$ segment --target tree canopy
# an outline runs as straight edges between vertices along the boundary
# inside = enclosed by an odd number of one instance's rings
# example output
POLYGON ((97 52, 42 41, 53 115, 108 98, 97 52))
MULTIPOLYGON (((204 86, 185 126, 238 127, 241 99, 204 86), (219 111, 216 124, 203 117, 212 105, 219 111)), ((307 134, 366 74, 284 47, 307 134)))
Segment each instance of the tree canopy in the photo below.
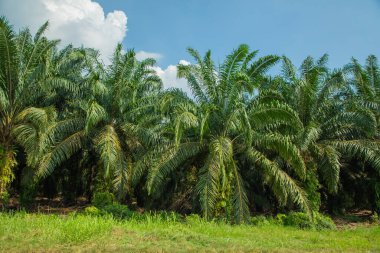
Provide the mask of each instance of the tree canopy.
POLYGON ((39 193, 51 196, 61 195, 69 202, 81 194, 90 197, 96 192, 112 192, 120 202, 136 205, 148 209, 164 209, 187 213, 201 213, 205 219, 224 218, 234 223, 244 223, 252 214, 263 211, 298 210, 309 212, 323 210, 333 212, 360 205, 359 197, 372 210, 380 211, 380 167, 379 144, 380 73, 377 58, 371 54, 363 66, 355 59, 340 69, 329 70, 327 54, 318 59, 307 57, 297 69, 287 57, 273 55, 261 56, 244 44, 237 47, 217 67, 209 50, 202 57, 196 49, 187 48, 193 60, 191 64, 177 66, 178 78, 185 78, 192 93, 188 94, 179 89, 165 89, 160 78, 154 70, 155 59, 137 60, 134 50, 124 50, 117 44, 110 65, 103 64, 95 49, 59 45, 59 41, 46 38, 44 34, 48 26, 46 22, 34 36, 26 28, 17 33, 3 16, 0 22, 0 194, 20 194, 20 198, 32 197, 39 193), (267 72, 275 65, 282 65, 280 73, 267 72))

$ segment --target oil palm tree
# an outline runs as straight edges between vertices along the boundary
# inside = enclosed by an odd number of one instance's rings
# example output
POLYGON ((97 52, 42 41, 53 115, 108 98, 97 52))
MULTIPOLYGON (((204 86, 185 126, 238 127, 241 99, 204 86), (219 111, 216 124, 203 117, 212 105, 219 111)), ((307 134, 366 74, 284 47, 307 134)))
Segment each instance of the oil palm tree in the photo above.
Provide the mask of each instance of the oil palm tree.
POLYGON ((337 192, 341 163, 344 158, 357 157, 379 169, 380 163, 377 153, 377 145, 373 139, 377 126, 374 114, 369 110, 363 107, 355 106, 348 102, 347 97, 351 91, 344 74, 339 70, 330 72, 326 66, 329 56, 325 55, 316 61, 310 57, 306 58, 301 65, 299 75, 294 66, 288 58, 284 57, 283 62, 282 79, 271 88, 279 91, 277 93, 279 101, 286 101, 297 114, 302 125, 301 131, 294 137, 294 141, 301 150, 310 171, 315 166, 329 192, 337 192))
MULTIPOLYGON (((379 141, 380 107, 380 72, 377 57, 373 55, 369 55, 364 66, 360 65, 358 61, 353 58, 351 62, 344 67, 344 71, 350 88, 349 95, 347 99, 351 106, 357 108, 364 108, 364 110, 369 110, 375 115, 377 126, 376 132, 374 136, 374 140, 379 141)), ((380 192, 379 173, 378 166, 369 166, 365 164, 361 164, 360 172, 356 169, 351 169, 349 175, 361 174, 360 178, 355 177, 358 182, 361 178, 364 182, 365 187, 369 187, 369 191, 372 193, 373 197, 369 197, 373 210, 380 211, 380 192)))
POLYGON ((32 165, 40 153, 39 145, 41 137, 52 121, 56 116, 54 108, 46 105, 42 105, 41 101, 53 91, 55 86, 50 84, 54 83, 58 85, 63 83, 56 76, 52 76, 46 64, 52 53, 56 48, 58 41, 51 41, 47 39, 43 35, 48 26, 47 22, 39 29, 33 38, 28 29, 22 30, 17 36, 5 18, 1 17, 0 21, 0 130, 0 151, 1 155, 0 160, 0 191, 4 191, 11 180, 13 176, 12 169, 17 165, 16 156, 16 150, 18 145, 24 146, 26 152, 28 156, 28 164, 32 165), (25 147, 33 145, 33 149, 25 147))
POLYGON ((377 58, 373 55, 371 55, 367 58, 365 66, 361 66, 357 60, 353 58, 349 64, 344 67, 344 71, 346 75, 347 81, 350 88, 350 103, 354 104, 358 104, 361 106, 369 109, 375 114, 377 122, 379 123, 380 116, 379 112, 380 90, 380 71, 377 58))
POLYGON ((178 76, 186 78, 193 94, 194 99, 186 97, 182 92, 176 96, 172 94, 165 102, 173 105, 172 114, 172 120, 167 128, 172 134, 172 143, 152 150, 135 168, 135 180, 139 180, 142 174, 147 171, 147 185, 148 191, 152 196, 159 195, 163 193, 170 174, 189 163, 198 168, 198 177, 195 189, 204 217, 209 218, 214 217, 220 207, 232 206, 233 221, 237 223, 244 222, 249 214, 247 193, 245 189, 246 179, 242 178, 241 173, 244 169, 257 170, 265 175, 268 183, 279 198, 285 202, 288 197, 298 204, 303 208, 307 209, 307 201, 302 190, 297 184, 276 162, 266 155, 268 149, 284 159, 287 164, 302 178, 304 174, 305 168, 303 161, 297 149, 286 136, 273 132, 264 131, 265 120, 270 120, 272 124, 284 117, 279 112, 287 111, 290 122, 292 118, 292 111, 283 104, 262 104, 253 102, 248 107, 246 101, 257 82, 263 78, 265 71, 279 59, 275 56, 270 56, 253 61, 256 52, 250 53, 248 46, 242 45, 228 56, 220 67, 216 68, 212 60, 210 50, 202 59, 197 51, 193 49, 187 49, 197 64, 178 66, 178 76), (241 158, 249 161, 249 167, 239 167, 241 158))
POLYGON ((120 195, 124 196, 127 190, 129 174, 133 169, 133 165, 140 154, 159 139, 152 128, 152 126, 160 121, 155 112, 155 102, 162 86, 161 81, 152 68, 155 62, 153 59, 147 59, 140 62, 136 60, 135 53, 131 50, 123 53, 121 45, 117 45, 111 64, 105 69, 99 60, 96 52, 92 50, 86 50, 87 67, 85 81, 80 89, 81 98, 73 99, 70 103, 71 109, 61 121, 57 121, 52 131, 50 148, 43 157, 39 164, 37 175, 41 177, 47 176, 60 164, 78 152, 86 154, 92 152, 96 154, 98 173, 101 177, 107 190, 113 190, 112 184, 120 195))

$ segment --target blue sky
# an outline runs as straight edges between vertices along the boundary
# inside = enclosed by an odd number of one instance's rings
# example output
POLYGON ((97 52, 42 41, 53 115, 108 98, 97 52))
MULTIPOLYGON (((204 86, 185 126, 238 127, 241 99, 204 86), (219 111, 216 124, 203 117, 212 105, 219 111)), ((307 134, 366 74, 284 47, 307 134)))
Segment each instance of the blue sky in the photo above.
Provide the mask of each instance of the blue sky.
MULTIPOLYGON (((246 43, 254 50, 259 49, 261 55, 271 54, 286 55, 298 66, 309 55, 318 57, 325 53, 330 55, 329 67, 333 68, 340 67, 349 62, 351 57, 356 57, 362 64, 369 54, 380 56, 380 0, 265 0, 260 1, 248 0, 79 0, 0 0, 0 15, 5 15, 17 30, 28 25, 33 33, 47 20, 51 21, 46 36, 53 39, 61 39, 61 47, 70 43, 76 46, 92 47, 98 49, 105 63, 109 63, 109 59, 117 43, 122 42, 125 49, 134 47, 140 59, 150 55, 158 60, 158 65, 154 68, 162 79, 165 87, 178 87, 186 89, 186 80, 176 78, 176 64, 182 60, 191 61, 186 51, 186 47, 193 47, 203 54, 207 49, 212 49, 214 60, 217 64, 223 61, 224 57, 241 43, 246 43)), ((279 66, 270 72, 277 73, 279 66)))
POLYGON ((259 49, 262 54, 286 54, 297 64, 308 55, 319 56, 327 52, 330 56, 330 67, 337 67, 347 63, 353 55, 363 61, 368 54, 380 55, 380 0, 275 0, 260 1, 240 0, 168 0, 164 1, 150 0, 98 0, 106 12, 118 9, 122 10, 128 15, 128 31, 123 43, 125 47, 158 53, 164 56, 158 62, 163 68, 170 64, 175 64, 181 59, 188 59, 186 47, 191 46, 202 52, 211 48, 216 61, 221 61, 225 55, 242 43, 246 43, 253 49, 259 49))

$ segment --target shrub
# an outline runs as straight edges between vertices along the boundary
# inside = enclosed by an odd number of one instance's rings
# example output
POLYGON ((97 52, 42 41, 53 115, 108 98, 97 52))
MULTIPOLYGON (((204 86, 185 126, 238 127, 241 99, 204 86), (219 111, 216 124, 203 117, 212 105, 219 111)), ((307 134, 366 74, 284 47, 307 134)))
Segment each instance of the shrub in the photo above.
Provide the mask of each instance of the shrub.
POLYGON ((97 207, 93 206, 89 206, 84 209, 84 213, 87 215, 97 216, 100 215, 100 211, 97 207))
POLYGON ((250 218, 250 223, 253 225, 259 226, 264 225, 268 225, 269 223, 269 222, 265 216, 263 215, 257 215, 259 216, 254 216, 250 218))
POLYGON ((286 215, 282 214, 278 214, 276 217, 260 215, 256 216, 250 218, 250 224, 258 226, 265 225, 283 225, 283 217, 286 217, 286 215))
POLYGON ((291 226, 303 229, 307 229, 315 227, 312 219, 311 216, 305 213, 299 212, 290 212, 283 220, 285 226, 291 226))
POLYGON ((92 203, 95 207, 100 208, 102 208, 106 206, 111 205, 114 203, 114 196, 112 193, 106 192, 96 192, 93 196, 92 203))
POLYGON ((284 225, 284 220, 285 220, 287 216, 284 214, 277 214, 275 220, 277 223, 277 224, 282 225, 284 225))
POLYGON ((320 213, 314 213, 313 216, 314 216, 314 220, 315 228, 319 230, 330 229, 336 229, 336 225, 335 224, 331 218, 320 213))
POLYGON ((332 229, 336 229, 336 226, 332 219, 329 217, 317 212, 313 212, 313 214, 311 217, 309 214, 300 212, 291 212, 287 215, 283 215, 281 219, 283 220, 283 224, 287 226, 291 226, 303 229, 315 229, 319 230, 332 229))
POLYGON ((97 216, 101 215, 105 215, 105 216, 109 215, 117 219, 123 219, 128 218, 133 216, 133 212, 129 210, 128 206, 116 203, 114 203, 98 208, 95 206, 89 206, 84 209, 84 213, 87 215, 97 216))
POLYGON ((104 206, 102 209, 102 211, 107 212, 105 213, 110 214, 115 218, 120 219, 124 219, 132 216, 133 212, 129 210, 128 206, 120 204, 115 203, 113 204, 104 206))

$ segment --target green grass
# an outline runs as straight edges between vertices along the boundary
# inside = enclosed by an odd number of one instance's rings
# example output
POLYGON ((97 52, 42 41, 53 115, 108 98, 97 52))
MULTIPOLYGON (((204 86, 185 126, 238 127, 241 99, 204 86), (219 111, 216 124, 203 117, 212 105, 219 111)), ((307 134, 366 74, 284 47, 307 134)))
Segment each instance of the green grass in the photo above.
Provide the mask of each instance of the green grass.
POLYGON ((18 213, 13 215, 0 213, 0 251, 5 252, 123 252, 380 252, 380 226, 362 227, 351 230, 315 231, 298 229, 273 225, 255 226, 244 225, 234 226, 218 223, 205 222, 197 219, 192 219, 185 223, 157 217, 151 216, 139 221, 135 219, 122 221, 117 221, 109 217, 99 217, 79 215, 57 216, 58 215, 26 214, 18 213))

